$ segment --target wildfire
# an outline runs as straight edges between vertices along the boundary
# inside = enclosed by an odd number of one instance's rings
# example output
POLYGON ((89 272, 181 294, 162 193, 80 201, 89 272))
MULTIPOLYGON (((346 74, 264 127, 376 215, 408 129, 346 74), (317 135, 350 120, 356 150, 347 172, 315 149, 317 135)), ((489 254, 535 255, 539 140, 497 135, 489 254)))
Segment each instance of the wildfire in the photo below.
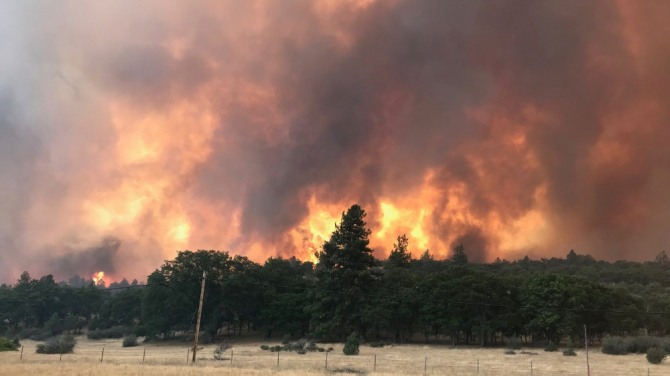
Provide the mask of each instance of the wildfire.
POLYGON ((105 273, 102 271, 98 271, 91 276, 92 279, 96 285, 104 283, 104 281, 105 273))

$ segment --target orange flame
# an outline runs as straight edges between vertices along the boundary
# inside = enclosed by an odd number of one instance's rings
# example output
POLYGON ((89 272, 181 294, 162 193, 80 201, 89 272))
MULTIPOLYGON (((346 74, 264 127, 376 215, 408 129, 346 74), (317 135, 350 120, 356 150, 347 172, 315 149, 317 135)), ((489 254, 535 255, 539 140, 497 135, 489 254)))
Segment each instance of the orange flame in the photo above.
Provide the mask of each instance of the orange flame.
POLYGON ((105 274, 103 271, 98 271, 92 275, 92 279, 96 285, 103 284, 104 284, 104 280, 105 274))

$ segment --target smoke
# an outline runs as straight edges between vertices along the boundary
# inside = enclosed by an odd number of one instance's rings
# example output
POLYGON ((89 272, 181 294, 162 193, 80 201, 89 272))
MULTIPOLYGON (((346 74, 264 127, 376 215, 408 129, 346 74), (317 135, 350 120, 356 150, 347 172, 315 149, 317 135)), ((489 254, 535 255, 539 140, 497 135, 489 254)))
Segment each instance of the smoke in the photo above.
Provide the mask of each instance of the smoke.
POLYGON ((460 242, 473 261, 524 256, 563 256, 572 248, 604 259, 650 259, 669 243, 670 198, 663 190, 670 182, 670 151, 662 142, 670 137, 668 105, 670 78, 664 64, 670 52, 665 40, 670 30, 662 16, 668 6, 661 3, 528 1, 348 1, 199 1, 188 4, 161 1, 97 3, 31 1, 0 4, 0 209, 0 280, 12 280, 23 270, 58 268, 53 273, 88 273, 87 267, 115 268, 111 276, 141 277, 180 249, 223 249, 261 260, 272 255, 307 257, 329 236, 342 211, 355 202, 366 208, 376 255, 384 257, 399 234, 407 233, 415 255, 427 248, 443 258, 460 242), (113 237, 117 246, 104 245, 113 237))
POLYGON ((75 249, 71 250, 66 250, 64 255, 52 260, 49 265, 50 265, 63 276, 70 276, 79 275, 82 271, 88 273, 83 276, 88 278, 89 275, 101 270, 104 270, 113 275, 118 274, 115 265, 121 243, 119 239, 111 238, 104 238, 101 243, 90 248, 79 250, 75 249))

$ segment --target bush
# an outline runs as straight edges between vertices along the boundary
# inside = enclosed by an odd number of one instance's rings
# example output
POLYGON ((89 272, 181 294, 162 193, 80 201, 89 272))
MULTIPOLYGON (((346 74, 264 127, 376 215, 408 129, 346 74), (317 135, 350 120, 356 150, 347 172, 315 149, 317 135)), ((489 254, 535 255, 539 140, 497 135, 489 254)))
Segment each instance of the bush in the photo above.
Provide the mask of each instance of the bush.
POLYGON ((665 359, 667 355, 666 351, 662 348, 661 347, 653 346, 648 349, 646 353, 646 357, 649 363, 656 364, 660 364, 665 359))
POLYGON ((126 328, 122 326, 117 326, 106 329, 98 329, 87 332, 87 338, 94 340, 112 338, 122 338, 127 332, 126 328))
POLYGON ((629 340, 629 344, 628 351, 632 353, 645 354, 650 348, 655 347, 661 347, 662 345, 660 339, 658 338, 646 336, 642 336, 638 337, 634 337, 629 340))
POLYGON ((318 347, 314 341, 303 338, 299 340, 280 346, 275 346, 261 345, 260 348, 267 351, 268 350, 273 352, 284 351, 293 351, 302 354, 309 352, 322 352, 326 351, 324 348, 318 347))
POLYGON ((223 360, 227 359, 224 356, 225 351, 232 348, 231 344, 224 340, 218 347, 214 350, 213 357, 216 360, 223 360))
POLYGON ((287 351, 295 351, 304 350, 307 343, 307 339, 302 338, 297 341, 288 343, 286 345, 284 349, 287 351))
POLYGON ((608 336, 603 339, 602 344, 601 351, 606 354, 615 355, 624 355, 628 354, 630 346, 629 342, 625 339, 621 337, 608 336))
POLYGON ((16 351, 21 346, 18 342, 18 338, 13 341, 12 341, 4 337, 0 337, 0 352, 7 351, 16 351))
POLYGON ((558 347, 555 343, 551 342, 549 342, 545 348, 544 351, 549 352, 553 352, 558 351, 558 347))
POLYGON ((569 339, 567 344, 567 348, 562 351, 564 352, 562 352, 564 356, 575 356, 577 355, 573 348, 573 343, 572 339, 569 339))
POLYGON ((578 355, 576 353, 572 347, 568 347, 562 352, 564 356, 574 356, 578 355))
POLYGON ((522 341, 517 337, 513 336, 506 339, 507 344, 507 348, 511 350, 516 350, 521 349, 522 345, 522 341))
POLYGON ((70 335, 63 335, 59 337, 53 337, 49 339, 43 344, 38 344, 36 351, 39 354, 59 354, 72 353, 76 344, 76 339, 70 335))
POLYGON ((135 327, 133 331, 133 334, 138 337, 142 337, 147 336, 148 332, 147 328, 145 326, 139 325, 135 327))
POLYGON ((665 353, 670 353, 670 338, 663 338, 661 342, 662 344, 663 349, 667 352, 665 353))
POLYGON ((18 335, 20 339, 28 339, 32 336, 37 334, 41 332, 41 330, 37 328, 22 328, 18 335))
POLYGON ((137 337, 134 335, 132 334, 124 338, 122 345, 124 347, 133 347, 138 346, 137 337))
POLYGON ((352 334, 348 336, 343 349, 343 353, 346 355, 358 355, 360 343, 358 335, 355 331, 352 334))
POLYGON ((504 354, 507 355, 516 355, 516 352, 513 350, 509 349, 505 351, 504 354))
POLYGON ((208 332, 203 332, 199 337, 199 343, 204 344, 209 344, 213 343, 213 336, 208 332))
POLYGON ((371 342, 369 345, 370 347, 375 348, 382 348, 386 345, 385 344, 384 342, 379 342, 380 341, 376 342, 371 342))

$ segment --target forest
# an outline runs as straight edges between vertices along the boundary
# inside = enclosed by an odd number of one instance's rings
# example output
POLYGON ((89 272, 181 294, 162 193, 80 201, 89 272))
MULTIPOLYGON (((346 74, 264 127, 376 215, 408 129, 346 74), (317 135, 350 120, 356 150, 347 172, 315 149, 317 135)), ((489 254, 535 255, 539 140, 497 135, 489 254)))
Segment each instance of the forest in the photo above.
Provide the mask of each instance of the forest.
POLYGON ((261 265, 245 257, 214 250, 182 251, 148 275, 146 284, 122 282, 105 286, 75 276, 68 281, 57 282, 51 274, 35 279, 25 271, 16 283, 0 285, 0 336, 42 340, 63 333, 88 333, 89 338, 118 337, 133 333, 153 341, 191 338, 194 332, 202 274, 206 272, 204 304, 200 337, 204 341, 217 341, 223 338, 250 334, 270 338, 312 338, 324 341, 342 341, 353 332, 364 340, 403 343, 427 342, 477 346, 499 346, 512 337, 537 345, 565 341, 584 342, 585 324, 590 342, 597 343, 606 335, 667 335, 670 328, 670 261, 664 251, 648 262, 602 261, 569 250, 565 258, 504 260, 483 264, 468 262, 467 250, 458 244, 447 259, 437 260, 427 250, 416 257, 409 252, 409 238, 399 235, 388 258, 384 260, 374 258, 368 242, 370 231, 366 226, 364 209, 355 204, 342 214, 341 221, 316 255, 318 263, 305 262, 292 258, 269 258, 261 265))

